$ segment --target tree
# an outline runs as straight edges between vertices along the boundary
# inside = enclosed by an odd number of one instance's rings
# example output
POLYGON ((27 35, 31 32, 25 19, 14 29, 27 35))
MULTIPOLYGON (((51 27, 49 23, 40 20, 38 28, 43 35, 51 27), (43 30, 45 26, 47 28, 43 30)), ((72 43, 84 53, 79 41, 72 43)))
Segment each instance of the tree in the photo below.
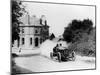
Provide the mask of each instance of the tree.
POLYGON ((88 19, 84 19, 83 21, 79 20, 72 20, 71 24, 70 22, 67 28, 66 26, 64 33, 63 32, 63 36, 65 41, 70 43, 69 49, 77 51, 76 52, 76 53, 87 56, 95 56, 95 51, 96 45, 95 41, 96 42, 95 27, 93 27, 93 22, 92 21, 88 19))
POLYGON ((21 1, 15 0, 11 0, 11 10, 12 18, 11 16, 12 22, 12 43, 14 43, 14 40, 19 40, 19 34, 20 30, 19 29, 19 25, 21 22, 17 19, 20 19, 18 18, 22 16, 22 11, 21 13, 22 8, 19 6, 22 4, 21 1))
POLYGON ((82 38, 82 33, 88 33, 89 34, 93 27, 93 22, 92 21, 88 19, 84 19, 83 21, 79 20, 72 20, 71 24, 70 22, 68 26, 68 27, 65 28, 63 35, 65 41, 70 42, 74 42, 80 40, 81 36, 82 38))
POLYGON ((50 40, 54 39, 55 37, 56 36, 52 33, 50 36, 50 40))

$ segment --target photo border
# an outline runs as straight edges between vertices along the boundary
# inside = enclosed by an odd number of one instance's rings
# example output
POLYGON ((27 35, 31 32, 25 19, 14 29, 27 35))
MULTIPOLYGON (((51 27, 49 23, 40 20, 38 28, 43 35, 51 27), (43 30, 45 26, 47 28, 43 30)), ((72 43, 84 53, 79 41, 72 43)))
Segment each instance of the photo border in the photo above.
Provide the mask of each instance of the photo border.
MULTIPOLYGON (((73 5, 82 6, 86 6, 95 7, 95 24, 94 22, 96 30, 95 33, 95 39, 96 41, 94 42, 98 43, 97 42, 96 38, 97 39, 96 35, 97 27, 96 29, 97 25, 97 6, 95 5, 79 4, 68 3, 64 3, 52 2, 51 2, 37 1, 20 1, 23 2, 27 2, 40 3, 49 4, 53 4, 66 5, 73 5)), ((97 68, 97 49, 96 51, 97 46, 96 47, 97 43, 96 45, 95 43, 96 48, 95 46, 96 53, 95 58, 95 68, 93 69, 81 69, 71 70, 67 70, 53 71, 40 72, 36 72, 24 73, 15 73, 18 74, 35 74, 44 73, 48 73, 61 72, 66 72, 79 71, 83 71, 92 70, 96 70, 97 68)), ((12 58, 12 54, 11 56, 12 50, 12 5, 11 7, 12 3, 11 1, 13 0, 10 0, 10 72, 12 75, 12 60, 11 62, 12 58)))

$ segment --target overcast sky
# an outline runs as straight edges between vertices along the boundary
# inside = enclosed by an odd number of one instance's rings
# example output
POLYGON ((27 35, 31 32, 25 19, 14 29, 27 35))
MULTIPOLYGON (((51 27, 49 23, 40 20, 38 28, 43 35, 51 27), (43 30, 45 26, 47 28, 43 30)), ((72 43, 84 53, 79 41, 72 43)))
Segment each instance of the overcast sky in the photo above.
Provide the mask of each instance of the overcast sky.
POLYGON ((45 15, 47 20, 47 23, 50 27, 50 33, 53 33, 57 36, 62 35, 64 31, 64 27, 65 27, 74 19, 82 20, 84 19, 88 19, 88 18, 92 20, 94 24, 95 22, 95 7, 91 6, 87 6, 71 5, 55 4, 39 3, 29 2, 25 2, 22 4, 26 6, 26 10, 28 11, 30 15, 35 15, 39 18, 41 15, 45 15))

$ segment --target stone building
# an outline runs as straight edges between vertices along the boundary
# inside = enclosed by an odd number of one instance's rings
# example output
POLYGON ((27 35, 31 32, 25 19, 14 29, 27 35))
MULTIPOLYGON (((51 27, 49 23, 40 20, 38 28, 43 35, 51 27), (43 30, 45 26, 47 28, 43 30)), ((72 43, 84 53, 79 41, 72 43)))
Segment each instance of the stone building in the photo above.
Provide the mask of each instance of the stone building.
POLYGON ((31 16, 30 15, 26 13, 26 14, 23 15, 23 18, 22 16, 20 20, 22 21, 22 25, 21 23, 19 27, 20 30, 20 34, 19 32, 20 39, 18 44, 20 48, 25 49, 33 49, 39 47, 41 43, 45 41, 45 40, 49 38, 49 26, 47 25, 47 21, 44 15, 43 15, 39 18, 38 19, 35 15, 31 16))

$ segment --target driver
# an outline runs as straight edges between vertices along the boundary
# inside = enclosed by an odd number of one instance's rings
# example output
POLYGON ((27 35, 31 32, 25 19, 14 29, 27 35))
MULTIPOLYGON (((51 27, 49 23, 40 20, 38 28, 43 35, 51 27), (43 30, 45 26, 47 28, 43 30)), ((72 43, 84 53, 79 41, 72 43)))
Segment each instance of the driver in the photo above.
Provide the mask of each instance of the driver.
POLYGON ((54 53, 58 52, 58 46, 59 48, 58 44, 53 48, 53 52, 56 52, 54 53))

